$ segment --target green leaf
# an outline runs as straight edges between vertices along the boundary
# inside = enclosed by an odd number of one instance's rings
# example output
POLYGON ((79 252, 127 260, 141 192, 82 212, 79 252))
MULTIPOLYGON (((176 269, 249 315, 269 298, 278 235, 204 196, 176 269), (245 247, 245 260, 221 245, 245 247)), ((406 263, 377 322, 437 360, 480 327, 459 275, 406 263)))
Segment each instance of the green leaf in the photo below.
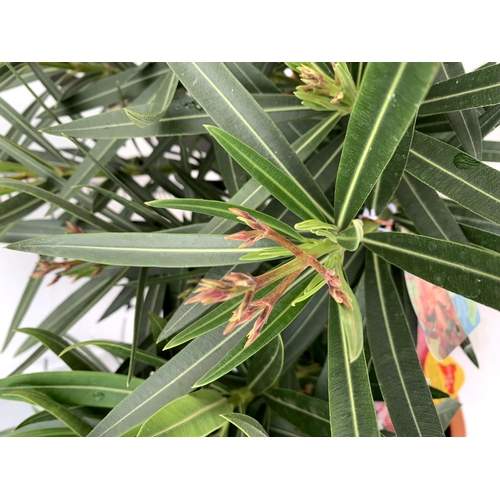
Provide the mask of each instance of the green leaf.
POLYGON ((442 113, 446 113, 485 106, 491 106, 500 103, 500 65, 497 64, 483 69, 462 75, 433 85, 419 109, 419 116, 424 116, 442 113))
MULTIPOLYGON (((126 343, 116 342, 105 340, 90 340, 67 346, 59 355, 62 357, 68 354, 75 349, 77 349, 91 345, 100 347, 110 353, 127 360, 130 356, 131 350, 131 345, 126 343)), ((166 363, 166 360, 155 355, 150 354, 147 352, 140 349, 137 349, 136 353, 137 361, 142 362, 151 366, 158 368, 162 366, 166 363)))
POLYGON ((63 372, 46 372, 14 375, 0 380, 0 394, 17 390, 31 390, 39 392, 51 398, 62 405, 88 406, 106 408, 113 408, 144 381, 140 379, 133 379, 130 388, 126 388, 126 376, 102 372, 80 371, 65 371, 63 372))
MULTIPOLYGON (((475 109, 471 110, 463 110, 455 112, 447 113, 447 117, 458 139, 467 153, 481 161, 482 151, 482 136, 477 113, 475 109)), ((441 63, 441 67, 447 80, 458 77, 464 73, 464 69, 462 63, 452 63, 441 63)))
POLYGON ((131 395, 115 408, 95 427, 90 436, 120 436, 149 418, 161 408, 181 396, 190 392, 194 383, 226 354, 239 340, 244 335, 245 331, 240 332, 234 331, 224 337, 222 333, 222 327, 196 339, 184 348, 167 363, 156 371, 154 375, 145 380, 139 389, 135 390, 131 395))
POLYGON ((500 253, 500 235, 464 224, 458 224, 469 242, 479 246, 493 251, 494 252, 500 253))
POLYGON ((65 184, 64 180, 55 170, 53 165, 34 154, 34 152, 22 147, 5 137, 0 136, 0 149, 33 172, 43 179, 50 180, 55 184, 61 187, 65 184))
MULTIPOLYGON (((301 295, 307 286, 310 280, 307 280, 294 288, 281 299, 273 309, 268 321, 255 341, 247 347, 244 347, 247 340, 246 338, 241 339, 237 345, 229 352, 202 377, 196 382, 195 387, 199 387, 211 383, 227 373, 240 364, 245 361, 265 346, 281 333, 281 332, 302 310, 308 303, 307 299, 293 306, 292 305, 295 299, 301 295)), ((247 324, 234 329, 239 331, 243 328, 247 328, 247 324)))
POLYGON ((500 309, 500 254, 466 245, 423 236, 398 233, 365 234, 363 243, 367 248, 389 262, 422 279, 460 295, 493 308, 500 309))
POLYGON ((73 370, 98 370, 98 368, 86 357, 79 352, 66 354, 68 345, 70 346, 69 342, 57 335, 47 330, 32 328, 23 328, 18 330, 18 331, 29 335, 43 344, 58 356, 73 370))
POLYGON ((249 92, 262 93, 272 93, 279 92, 279 89, 257 68, 252 63, 246 62, 226 62, 224 63, 231 72, 238 80, 249 92))
POLYGON ((397 436, 416 437, 439 437, 443 435, 428 385, 422 370, 400 300, 387 263, 371 253, 367 257, 367 265, 365 271, 365 285, 367 328, 371 354, 379 384, 390 415, 397 436))
POLYGON ((43 280, 36 278, 30 278, 25 288, 22 296, 18 304, 10 325, 2 348, 3 353, 14 336, 16 330, 25 316, 43 280))
POLYGON ((261 185, 288 208, 303 219, 317 219, 325 221, 325 217, 321 208, 304 186, 300 185, 297 180, 291 178, 254 150, 225 131, 215 127, 207 126, 207 130, 232 157, 261 185))
MULTIPOLYGON (((320 151, 321 152, 310 161, 307 166, 317 183, 323 185, 323 180, 328 181, 331 176, 331 171, 335 169, 340 157, 343 141, 342 135, 320 151)), ((250 179, 244 186, 230 201, 251 208, 258 208, 269 196, 269 192, 257 183, 254 179, 250 179)), ((235 223, 218 218, 210 221, 202 232, 225 233, 235 226, 235 223)), ((281 220, 288 216, 292 215, 295 224, 296 216, 292 214, 278 201, 274 199, 269 203, 266 212, 281 220)), ((297 141, 292 145, 292 149, 299 146, 297 141)))
POLYGON ((142 112, 134 110, 131 108, 124 108, 127 115, 134 124, 142 128, 158 123, 167 110, 173 98, 177 88, 178 80, 176 76, 173 72, 169 71, 164 77, 158 90, 154 98, 149 106, 148 112, 142 112))
POLYGON ((325 437, 330 436, 330 423, 328 419, 328 403, 324 401, 301 393, 286 389, 269 389, 264 395, 269 405, 277 414, 308 434, 313 437, 325 437))
POLYGON ((65 200, 59 196, 40 188, 24 182, 11 179, 0 179, 0 186, 8 187, 13 189, 30 195, 59 207, 67 212, 97 228, 107 231, 122 231, 121 228, 96 217, 91 213, 85 209, 77 205, 65 200))
POLYGON ((360 219, 355 219, 349 227, 339 232, 337 236, 337 242, 344 248, 350 251, 356 251, 362 239, 363 235, 363 223, 360 219))
POLYGON ((139 432, 138 437, 199 437, 206 436, 220 427, 224 424, 224 419, 219 415, 232 410, 232 405, 229 404, 227 399, 218 392, 210 389, 205 389, 181 397, 173 401, 160 410, 144 423, 139 432))
POLYGON ((283 372, 287 371, 324 328, 327 322, 328 299, 329 295, 324 289, 322 292, 318 292, 309 300, 307 305, 303 310, 286 329, 282 332, 281 336, 283 340, 284 350, 283 372))
POLYGON ((483 139, 492 131, 495 129, 500 122, 500 105, 496 105, 491 107, 487 109, 484 114, 479 117, 479 121, 482 135, 483 139))
POLYGON ((410 156, 406 169, 411 174, 422 182, 426 184, 465 207, 487 219, 500 224, 500 172, 490 167, 461 151, 438 140, 415 131, 410 156))
POLYGON ((0 394, 2 398, 14 397, 19 398, 29 403, 39 406, 43 408, 55 416, 59 420, 64 423, 79 436, 85 436, 92 430, 92 426, 74 412, 42 393, 30 390, 26 390, 15 388, 8 391, 1 392, 0 394))
POLYGON ((380 214, 387 206, 391 201, 401 180, 409 155, 409 151, 411 144, 415 127, 415 119, 403 136, 391 159, 382 173, 373 190, 367 202, 368 207, 375 210, 375 214, 380 214))
POLYGON ((172 226, 170 222, 152 210, 137 202, 125 198, 112 191, 110 191, 99 186, 91 185, 82 186, 78 185, 77 187, 87 187, 106 196, 107 198, 112 199, 123 205, 124 207, 141 216, 147 221, 157 224, 165 228, 171 228, 172 226))
POLYGON ((328 378, 329 414, 331 429, 331 436, 350 436, 359 437, 378 436, 378 428, 368 376, 367 368, 364 356, 359 356, 354 362, 350 364, 347 337, 341 317, 340 309, 346 307, 337 303, 330 297, 329 308, 328 345, 328 378))
POLYGON ((248 437, 269 437, 265 430, 261 425, 261 424, 251 417, 247 415, 239 413, 227 413, 220 416, 225 419, 234 425, 244 433, 248 437))
MULTIPOLYGON (((36 63, 30 62, 28 64, 30 69, 36 77, 44 86, 53 98, 57 101, 61 98, 62 94, 61 90, 53 80, 50 75, 47 74, 47 70, 42 67, 36 63)), ((29 83, 26 77, 26 74, 23 74, 24 83, 29 83)))
MULTIPOLYGON (((26 117, 20 114, 11 106, 0 97, 0 115, 4 117, 4 118, 32 141, 48 152, 52 158, 67 164, 66 160, 55 147, 40 134, 37 132, 26 117)), ((6 151, 5 147, 7 143, 13 144, 15 143, 3 137, 0 137, 0 147, 6 151)))
MULTIPOLYGON (((118 294, 99 319, 100 322, 124 306, 128 306, 135 295, 135 289, 128 287, 124 287, 119 294, 118 294)), ((135 285, 136 287, 137 283, 136 281, 135 285)))
POLYGON ((293 240, 302 242, 306 239, 292 228, 286 224, 275 218, 256 210, 227 202, 222 202, 213 200, 191 199, 166 199, 147 202, 146 204, 154 207, 184 210, 220 217, 240 223, 237 215, 229 211, 229 208, 235 208, 245 211, 255 218, 258 219, 277 231, 293 240))
POLYGON ((449 426, 452 420, 462 405, 456 400, 452 398, 449 398, 437 405, 436 409, 443 431, 445 431, 449 426))
POLYGON ((500 142, 492 141, 483 141, 483 153, 482 157, 483 161, 494 162, 500 162, 500 142))
POLYGON ((139 277, 136 290, 136 299, 134 315, 134 324, 132 344, 130 355, 130 361, 128 373, 127 384, 128 386, 134 374, 139 338, 142 317, 144 304, 144 294, 147 283, 149 271, 149 268, 141 268, 139 272, 139 277))
POLYGON ((283 364, 283 342, 280 336, 276 337, 251 358, 248 369, 247 378, 247 388, 255 394, 260 394, 264 392, 272 386, 280 375, 283 364))
MULTIPOLYGON (((95 278, 89 281, 68 297, 47 316, 40 324, 38 328, 62 335, 92 308, 126 273, 127 269, 120 269, 110 274, 95 278)), ((44 353, 46 349, 42 346, 16 370, 24 369, 44 353)), ((37 343, 35 340, 30 338, 24 343, 16 353, 18 355, 37 343)))
POLYGON ((121 266, 142 267, 199 267, 233 265, 240 263, 239 258, 249 253, 255 253, 268 248, 275 248, 276 245, 265 240, 258 241, 250 248, 238 249, 239 241, 226 241, 222 235, 165 233, 115 233, 73 234, 42 237, 10 244, 6 248, 14 250, 73 259, 85 260, 89 262, 121 266))
POLYGON ((343 116, 339 113, 333 113, 329 116, 321 121, 296 140, 292 146, 294 151, 302 161, 306 160, 323 141, 338 123, 343 116))
POLYGON ((485 230, 496 234, 500 234, 500 225, 496 224, 485 219, 472 212, 450 200, 444 200, 445 203, 448 209, 452 214, 456 221, 460 224, 465 224, 485 230))
MULTIPOLYGON (((99 167, 91 157, 87 156, 77 167, 60 191, 58 193, 60 197, 66 199, 75 193, 73 189, 75 186, 87 183, 100 171, 99 167)), ((125 141, 113 140, 104 140, 100 141, 97 141, 91 150, 93 157, 103 164, 108 164, 116 153, 123 145, 125 141)))
POLYGON ((279 130, 255 100, 234 77, 223 63, 168 63, 187 89, 197 100, 209 114, 214 121, 216 125, 264 157, 292 179, 299 186, 303 188, 320 208, 326 218, 333 222, 331 206, 325 196, 303 164, 279 130))
POLYGON ((155 343, 159 343, 159 337, 162 331, 165 327, 167 323, 167 320, 150 311, 148 314, 151 326, 153 338, 155 343))
POLYGON ((240 189, 244 186, 248 179, 246 171, 239 166, 227 152, 215 141, 213 141, 215 153, 220 173, 228 192, 231 197, 237 194, 240 189))
MULTIPOLYGON (((144 137, 164 137, 205 134, 204 125, 213 123, 211 118, 192 97, 173 100, 168 109, 166 116, 162 117, 158 123, 141 128, 132 123, 124 110, 118 110, 91 116, 41 130, 44 133, 55 135, 65 135, 78 138, 105 139, 126 139, 144 137)), ((254 95, 255 100, 263 113, 276 123, 281 123, 316 116, 318 112, 304 108, 293 95, 271 94, 254 95)))
POLYGON ((26 427, 21 429, 16 430, 4 431, 0 433, 0 437, 75 437, 76 435, 72 430, 65 426, 59 426, 56 420, 49 423, 50 427, 43 423, 39 425, 26 427))
POLYGON ((406 214, 414 224, 417 230, 420 234, 436 238, 454 241, 466 244, 467 241, 453 216, 449 211, 443 201, 433 189, 425 185, 409 174, 403 174, 397 192, 398 200, 406 214))
POLYGON ((349 120, 346 137, 338 172, 335 190, 335 205, 336 223, 340 230, 345 229, 360 210, 375 184, 390 160, 410 123, 435 74, 436 63, 370 63, 365 74, 349 120))
POLYGON ((147 63, 143 65, 132 68, 115 75, 100 79, 71 95, 62 99, 51 111, 58 116, 73 115, 101 106, 107 107, 117 103, 121 103, 124 99, 128 100, 133 99, 150 86, 155 81, 162 78, 170 72, 165 63, 158 62, 151 64, 147 63))

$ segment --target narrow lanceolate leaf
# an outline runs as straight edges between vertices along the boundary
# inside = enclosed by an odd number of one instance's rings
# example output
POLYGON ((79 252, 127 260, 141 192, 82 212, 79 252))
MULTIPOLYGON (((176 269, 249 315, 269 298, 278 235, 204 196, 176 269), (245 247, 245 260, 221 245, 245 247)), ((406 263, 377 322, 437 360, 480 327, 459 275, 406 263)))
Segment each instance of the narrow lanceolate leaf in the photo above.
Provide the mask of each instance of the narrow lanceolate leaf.
POLYGON ((500 105, 489 107, 484 114, 479 117, 479 121, 482 135, 483 139, 492 131, 497 127, 500 122, 500 105))
POLYGON ((113 408, 144 381, 140 379, 133 379, 130 387, 126 388, 126 376, 112 373, 84 371, 66 371, 62 372, 45 372, 10 376, 0 380, 0 394, 14 390, 32 390, 42 393, 63 405, 88 406, 106 408, 113 408))
POLYGON ((367 329, 371 355, 384 400, 387 406, 397 436, 416 437, 436 437, 443 436, 442 430, 426 380, 422 371, 412 338, 388 264, 378 256, 368 253, 365 273, 365 288, 367 323, 367 329))
MULTIPOLYGON (((126 273, 127 268, 115 271, 110 275, 98 277, 90 280, 68 297, 47 316, 40 324, 38 328, 50 331, 57 334, 62 335, 73 325, 109 291, 126 273)), ((22 366, 26 367, 40 356, 46 349, 42 346, 30 356, 29 361, 25 361, 22 366)), ((16 354, 18 355, 37 343, 31 337, 20 347, 16 354)))
POLYGON ((435 114, 445 113, 487 106, 492 106, 500 103, 500 65, 497 64, 483 69, 462 75, 433 85, 419 109, 419 116, 425 116, 435 114))
POLYGON ((212 235, 164 233, 156 233, 116 233, 72 234, 42 237, 15 243, 7 246, 9 249, 52 256, 83 260, 90 262, 120 266, 143 267, 199 267, 233 265, 240 263, 239 259, 244 255, 277 246, 265 240, 258 241, 253 247, 238 249, 239 241, 226 241, 222 235, 212 235))
MULTIPOLYGON (((211 383, 227 373, 237 366, 248 359, 265 346, 281 333, 302 310, 308 303, 307 299, 293 306, 292 305, 295 299, 302 295, 310 280, 310 278, 303 283, 296 287, 282 298, 273 309, 268 321, 260 334, 254 342, 245 348, 246 340, 248 339, 244 338, 200 379, 196 382, 195 387, 199 387, 211 383)), ((238 327, 234 329, 239 331, 243 327, 238 327)))
MULTIPOLYGON (((64 357, 74 350, 91 345, 94 346, 100 347, 114 355, 126 359, 130 357, 131 349, 131 345, 129 344, 104 340, 90 340, 67 346, 64 350, 59 353, 59 355, 64 361, 64 357)), ((155 355, 150 354, 147 352, 137 348, 136 355, 137 361, 159 368, 165 364, 166 360, 155 355)))
POLYGON ((398 233, 365 234, 363 243, 368 249, 394 265, 429 282, 469 299, 500 310, 500 254, 466 245, 423 236, 398 233))
POLYGON ((49 426, 43 423, 23 428, 16 430, 4 431, 0 433, 0 437, 75 437, 76 435, 72 430, 67 427, 52 421, 49 426))
POLYGON ((234 425, 239 429, 248 437, 269 437, 267 433, 260 423, 251 417, 247 415, 239 413, 227 413, 220 416, 234 425))
POLYGON ((376 184, 368 200, 367 205, 370 209, 374 209, 376 214, 380 214, 391 201, 399 184, 409 157, 409 151, 411 144, 415 125, 415 121, 413 121, 401 140, 393 155, 376 184))
POLYGON ((335 192, 335 214, 337 227, 344 230, 360 210, 375 184, 390 160, 409 125, 434 76, 436 68, 436 63, 369 63, 351 114, 337 177, 335 192))
POLYGON ((486 231, 492 232, 496 234, 500 234, 500 225, 489 221, 481 217, 467 209, 461 206, 450 200, 444 200, 446 205, 448 209, 452 214, 456 221, 460 224, 465 224, 482 229, 486 231))
POLYGON ((138 111, 131 108, 126 108, 124 109, 127 115, 134 124, 141 128, 158 123, 167 110, 174 96, 178 81, 177 77, 173 72, 169 71, 164 77, 158 90, 154 98, 148 108, 146 112, 138 111))
POLYGON ((340 314, 340 308, 345 306, 340 305, 330 298, 329 308, 328 343, 328 384, 329 414, 332 437, 342 436, 363 437, 378 436, 378 426, 372 398, 366 363, 363 355, 359 356, 356 361, 350 364, 347 336, 340 314))
MULTIPOLYGON (((343 142, 343 136, 341 135, 321 151, 307 166, 317 183, 324 186, 324 179, 329 182, 331 175, 331 169, 336 169, 339 160, 343 142)), ((250 179, 237 194, 228 201, 251 208, 257 208, 269 198, 269 192, 255 181, 254 179, 250 179)), ((225 233, 235 226, 235 223, 215 218, 207 224, 202 232, 225 233)), ((296 216, 290 213, 289 210, 276 200, 272 200, 266 210, 276 218, 283 220, 286 215, 291 216, 296 220, 296 216)), ((296 140, 292 145, 292 149, 299 146, 296 140)))
POLYGON ((77 434, 82 437, 87 435, 92 430, 92 426, 77 414, 44 394, 31 390, 14 388, 9 391, 2 392, 1 397, 18 398, 34 405, 42 407, 53 415, 59 420, 65 424, 77 434))
POLYGON ((324 329, 328 319, 328 299, 329 295, 326 290, 322 290, 314 295, 303 310, 287 328, 281 334, 284 346, 284 358, 282 371, 286 372, 320 333, 324 329))
POLYGON ((243 187, 248 180, 248 176, 246 172, 216 141, 213 141, 215 153, 220 173, 228 192, 231 197, 237 194, 239 190, 243 187))
MULTIPOLYGON (((1 98, 0 99, 0 115, 6 119, 10 123, 21 132, 26 135, 29 139, 37 144, 47 151, 53 159, 65 162, 66 160, 54 146, 43 137, 43 135, 39 134, 26 118, 26 117, 18 113, 17 111, 1 98)), ((8 139, 2 138, 0 148, 3 148, 8 139)))
POLYGON ((116 201, 133 212, 139 215, 149 222, 158 224, 164 227, 171 228, 171 223, 159 214, 140 203, 125 198, 119 195, 114 192, 95 185, 89 185, 85 186, 74 186, 77 187, 87 187, 92 189, 95 191, 104 195, 108 198, 116 201))
POLYGON ((137 437, 201 437, 206 436, 222 426, 226 421, 219 415, 232 410, 232 405, 229 404, 227 399, 218 392, 210 389, 205 389, 181 397, 170 403, 160 410, 144 423, 139 432, 137 437))
MULTIPOLYGON (((32 212, 44 204, 44 201, 24 193, 20 193, 0 203, 0 225, 3 227, 8 224, 14 223, 32 212)), ((43 183, 40 188, 46 190, 55 191, 54 186, 49 183, 43 183)))
POLYGON ((22 296, 19 302, 10 325, 2 348, 2 353, 7 348, 15 333, 15 331, 21 323, 37 292, 43 280, 36 278, 30 278, 25 288, 22 296))
POLYGON ((87 358, 79 352, 71 353, 63 353, 70 344, 68 341, 49 331, 35 328, 25 328, 17 330, 18 331, 29 335, 43 344, 58 356, 73 370, 97 370, 96 366, 87 358))
POLYGON ((274 339, 251 358, 248 369, 247 380, 247 388, 255 394, 261 394, 271 387, 280 375, 283 364, 283 342, 280 336, 274 339))
POLYGON ((167 363, 141 384, 141 388, 134 391, 131 395, 115 408, 95 427, 90 436, 120 436, 136 426, 142 423, 170 402, 192 391, 193 384, 228 352, 249 329, 238 332, 234 331, 227 335, 222 335, 223 327, 221 327, 193 341, 183 349, 167 363))
POLYGON ((207 126, 207 130, 232 157, 258 182, 277 199, 302 219, 314 219, 325 220, 324 214, 309 192, 295 180, 284 173, 272 163, 254 150, 230 134, 215 127, 207 126))
POLYGON ((483 144, 483 158, 482 156, 483 161, 494 162, 500 162, 500 142, 494 141, 484 141, 483 144))
POLYGON ((121 228, 96 217, 87 210, 77 205, 65 200, 59 196, 40 188, 24 182, 11 179, 0 179, 0 186, 11 188, 17 191, 25 193, 52 204, 60 208, 97 228, 107 231, 121 231, 121 228))
POLYGON ((246 62, 226 62, 224 63, 233 74, 250 93, 271 93, 280 92, 278 88, 256 67, 252 63, 246 62))
MULTIPOLYGON (((67 199, 74 195, 73 187, 79 185, 84 184, 91 181, 91 180, 99 171, 99 165, 88 155, 78 166, 62 188, 58 193, 61 198, 67 199)), ((118 150, 124 143, 124 141, 116 140, 100 140, 102 141, 97 141, 91 151, 92 153, 92 157, 104 164, 108 164, 118 150)))
POLYGON ((429 136, 415 132, 406 169, 411 174, 418 179, 463 206, 483 217, 496 223, 500 223, 500 172, 480 162, 466 153, 429 136))
POLYGON ((304 241, 305 238, 292 228, 286 224, 275 218, 253 209, 227 202, 222 202, 213 200, 191 199, 166 199, 147 202, 147 205, 162 208, 168 208, 191 211, 228 219, 238 223, 240 222, 237 215, 229 211, 229 208, 236 208, 247 212, 252 216, 260 220, 278 232, 296 241, 304 241))
POLYGON ((143 311, 145 289, 147 285, 148 276, 149 272, 149 268, 141 268, 139 272, 139 277, 136 289, 136 300, 134 316, 134 326, 132 344, 128 374, 127 381, 127 386, 129 383, 133 376, 136 362, 137 353, 141 323, 143 311))
POLYGON ((281 417, 285 419, 310 436, 315 437, 326 437, 330 435, 330 423, 328 419, 328 403, 324 401, 301 393, 286 389, 271 389, 265 393, 265 397, 270 407, 281 417))
POLYGON ((301 136, 294 144, 293 148, 298 157, 303 161, 307 159, 312 153, 322 142, 325 139, 342 117, 341 113, 332 113, 330 116, 324 119, 301 136))
MULTIPOLYGON (((470 110, 464 110, 447 113, 447 117, 460 142, 467 153, 481 161, 482 151, 482 136, 478 118, 478 114, 475 109, 470 110)), ((465 73, 462 63, 449 62, 441 63, 443 75, 448 80, 457 78, 465 73)))
POLYGON ((17 161, 44 179, 51 180, 58 186, 63 186, 65 183, 64 179, 55 171, 53 166, 49 163, 33 153, 33 152, 4 137, 0 136, 0 149, 2 150, 17 161))
MULTIPOLYGON (((42 132, 54 135, 60 135, 64 134, 70 137, 100 139, 123 139, 145 137, 168 137, 182 135, 195 135, 207 133, 203 125, 214 123, 211 118, 191 96, 187 98, 174 99, 170 105, 166 114, 157 123, 141 128, 132 123, 123 109, 100 114, 83 118, 64 124, 42 129, 42 132)), ((254 96, 261 112, 268 116, 272 122, 281 123, 317 116, 318 112, 304 108, 294 96, 279 94, 259 94, 254 96)))
POLYGON ((320 208, 326 218, 333 221, 331 206, 322 191, 312 178, 302 162, 294 152, 280 131, 255 100, 244 88, 231 73, 223 63, 169 63, 170 67, 177 75, 183 84, 207 112, 217 125, 260 154, 290 177, 298 186, 302 186, 320 208))
POLYGON ((437 412, 443 431, 444 431, 450 426, 451 422, 461 406, 461 405, 458 401, 452 398, 449 398, 444 401, 438 404, 436 408, 437 412))
POLYGON ((474 227, 469 225, 463 224, 459 224, 462 231, 466 238, 469 242, 484 248, 486 248, 495 252, 500 253, 500 234, 497 234, 474 227))
POLYGON ((397 198, 405 213, 413 223, 420 234, 436 238, 454 241, 466 244, 467 240, 464 236, 452 214, 448 210, 443 200, 439 196, 436 191, 422 183, 411 175, 404 173, 397 191, 397 198))

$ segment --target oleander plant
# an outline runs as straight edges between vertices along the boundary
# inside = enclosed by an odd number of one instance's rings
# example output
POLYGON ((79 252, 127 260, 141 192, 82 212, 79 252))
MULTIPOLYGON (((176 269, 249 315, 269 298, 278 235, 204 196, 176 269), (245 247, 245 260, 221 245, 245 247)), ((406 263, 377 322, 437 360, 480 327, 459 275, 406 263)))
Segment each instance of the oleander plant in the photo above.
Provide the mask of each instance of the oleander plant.
MULTIPOLYGON (((405 284, 405 272, 473 301, 500 310, 500 172, 483 162, 500 161, 500 143, 483 139, 500 123, 500 64, 490 62, 466 74, 461 63, 298 62, 274 63, 10 63, 0 64, 0 115, 9 122, 8 132, 0 138, 0 240, 8 244, 1 252, 21 251, 39 255, 24 292, 5 337, 3 348, 20 339, 19 366, 0 382, 0 398, 30 403, 37 411, 14 428, 3 430, 2 436, 183 437, 352 437, 443 436, 460 404, 427 383, 416 350, 418 321, 405 284), (75 341, 70 331, 83 316, 108 297, 114 296, 102 319, 133 306, 133 333, 127 342, 100 340, 75 341), (74 281, 72 294, 53 308, 39 325, 32 322, 27 308, 60 280, 74 281), (43 355, 59 356, 68 370, 34 372, 28 368, 43 355), (15 110, 6 91, 21 86, 29 92, 31 103, 22 111, 15 110), (375 403, 384 401, 395 432, 383 431, 376 416, 375 403), (106 350, 121 360, 117 369, 110 369, 98 354, 106 350), (123 145, 135 148, 125 156, 123 145)), ((460 346, 475 361, 474 349, 466 339, 460 346)))

